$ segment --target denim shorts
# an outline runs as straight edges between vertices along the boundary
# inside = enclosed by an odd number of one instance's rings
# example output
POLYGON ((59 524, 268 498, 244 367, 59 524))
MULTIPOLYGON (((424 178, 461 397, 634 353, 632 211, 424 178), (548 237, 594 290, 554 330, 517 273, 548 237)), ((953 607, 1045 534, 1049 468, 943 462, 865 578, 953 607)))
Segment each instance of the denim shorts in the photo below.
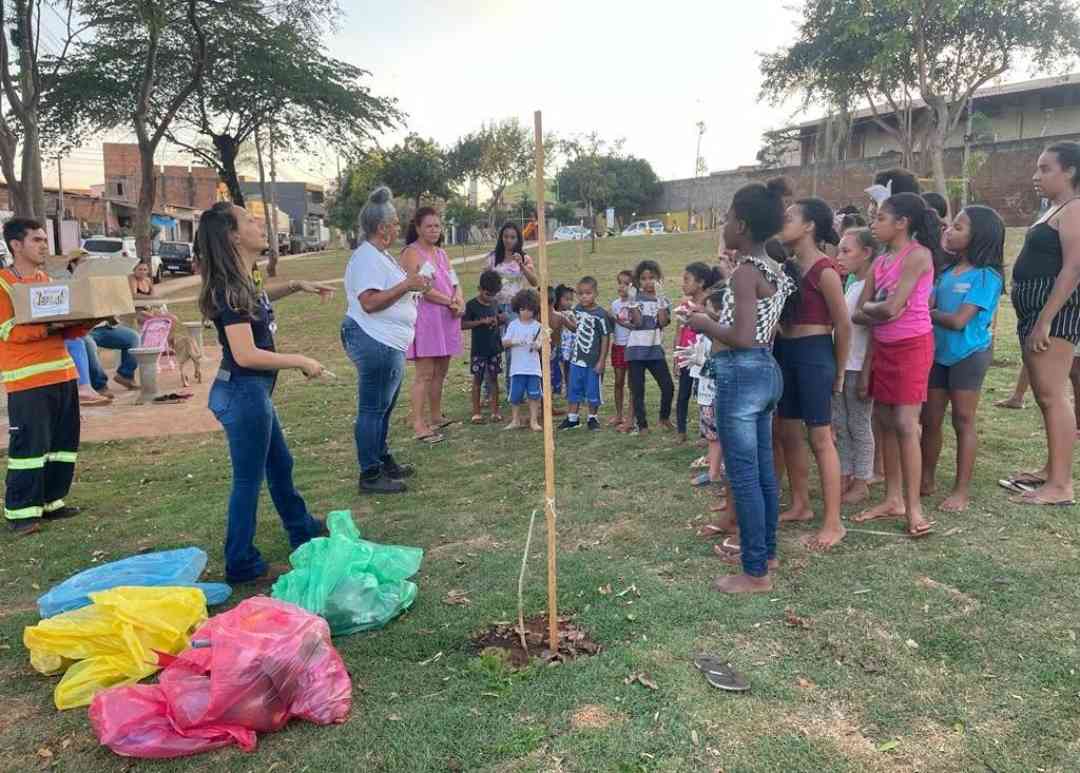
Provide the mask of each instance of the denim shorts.
POLYGON ((572 404, 578 404, 586 402, 593 407, 601 404, 601 378, 592 367, 571 364, 569 371, 569 382, 567 390, 567 403, 572 404))
POLYGON ((527 395, 529 400, 540 400, 542 393, 542 384, 540 376, 519 374, 511 376, 511 380, 510 395, 509 399, 511 404, 516 405, 523 403, 527 395))
POLYGON ((831 335, 817 335, 790 339, 777 337, 774 347, 774 355, 783 377, 783 394, 776 409, 781 419, 801 420, 809 427, 830 426, 832 419, 832 402, 833 388, 837 374, 833 339, 831 335))

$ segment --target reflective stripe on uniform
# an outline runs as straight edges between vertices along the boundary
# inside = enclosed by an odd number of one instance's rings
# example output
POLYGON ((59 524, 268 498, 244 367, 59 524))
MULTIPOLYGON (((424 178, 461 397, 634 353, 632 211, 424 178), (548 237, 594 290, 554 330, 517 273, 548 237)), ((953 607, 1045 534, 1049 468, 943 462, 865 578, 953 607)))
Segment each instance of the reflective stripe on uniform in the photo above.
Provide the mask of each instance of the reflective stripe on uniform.
POLYGON ((28 378, 45 373, 53 372, 75 367, 74 362, 69 356, 62 359, 46 362, 24 367, 9 371, 4 371, 2 376, 3 382, 8 383, 28 378))
POLYGON ((44 456, 29 458, 9 458, 7 466, 8 470, 28 470, 44 468, 48 455, 44 456))
POLYGON ((4 290, 10 295, 12 291, 11 285, 0 275, 0 287, 4 290))
POLYGON ((75 465, 77 458, 77 452, 58 451, 56 452, 51 452, 45 455, 45 460, 49 462, 70 463, 75 465))
POLYGON ((45 504, 42 509, 44 513, 51 513, 63 508, 65 505, 64 499, 60 499, 45 504))
POLYGON ((39 506, 33 506, 19 509, 9 509, 5 507, 4 513, 7 520, 17 520, 33 518, 38 518, 43 515, 44 509, 39 506))
POLYGON ((16 324, 15 318, 13 317, 1 325, 0 326, 0 340, 8 341, 8 340, 13 329, 16 324))

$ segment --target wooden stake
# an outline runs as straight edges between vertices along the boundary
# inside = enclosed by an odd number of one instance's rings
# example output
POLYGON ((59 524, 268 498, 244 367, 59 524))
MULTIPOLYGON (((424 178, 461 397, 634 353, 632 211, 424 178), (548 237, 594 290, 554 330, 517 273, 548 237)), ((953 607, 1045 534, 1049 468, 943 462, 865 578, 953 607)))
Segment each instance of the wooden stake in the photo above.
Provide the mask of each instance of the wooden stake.
MULTIPOLYGON (((551 344, 550 335, 544 335, 542 347, 543 431, 544 431, 545 495, 544 509, 546 517, 547 535, 549 649, 553 656, 558 653, 558 634, 556 536, 554 434, 552 414, 551 365, 551 344)), ((544 154, 541 111, 534 111, 538 255, 540 282, 540 301, 542 325, 545 331, 551 330, 550 308, 548 302, 549 275, 546 248, 544 154)))
POLYGON ((582 239, 577 240, 578 273, 579 277, 584 276, 584 268, 583 264, 584 258, 584 245, 582 239))

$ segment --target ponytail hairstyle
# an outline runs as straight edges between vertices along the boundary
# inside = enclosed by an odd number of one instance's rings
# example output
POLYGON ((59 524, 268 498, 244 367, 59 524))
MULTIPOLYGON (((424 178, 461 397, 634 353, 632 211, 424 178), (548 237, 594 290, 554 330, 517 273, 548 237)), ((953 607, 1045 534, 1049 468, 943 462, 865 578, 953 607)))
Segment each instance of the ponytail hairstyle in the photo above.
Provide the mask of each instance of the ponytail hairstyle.
MULTIPOLYGON (((438 212, 434 207, 426 206, 418 209, 409 223, 406 232, 405 245, 408 246, 419 240, 419 231, 424 219, 430 216, 439 216, 438 212)), ((434 246, 441 248, 444 242, 444 235, 442 231, 438 240, 434 246)))
POLYGON ((796 201, 795 205, 800 207, 804 219, 812 223, 814 227, 814 242, 819 245, 823 243, 834 245, 839 244, 839 237, 836 231, 833 211, 825 201, 819 198, 804 198, 796 201))
POLYGON ((871 262, 880 255, 881 247, 873 235, 870 229, 865 227, 852 228, 845 231, 844 236, 851 236, 855 238, 859 246, 870 251, 870 260, 871 262))
POLYGON ((697 280, 702 283, 703 288, 706 292, 719 281, 720 272, 715 268, 709 266, 703 262, 697 261, 686 266, 685 272, 690 274, 697 280))
POLYGON ((766 184, 754 183, 743 186, 733 196, 731 207, 735 217, 745 223, 751 239, 758 243, 764 243, 780 231, 784 221, 784 197, 791 194, 790 184, 784 177, 770 179, 766 184))
POLYGON ((235 312, 246 314, 254 318, 258 305, 258 291, 250 271, 246 269, 231 237, 238 229, 238 222, 233 211, 234 204, 230 202, 218 202, 200 216, 195 239, 195 249, 198 256, 202 281, 199 299, 199 305, 203 318, 215 319, 225 307, 235 312))
POLYGON ((920 195, 913 193, 900 193, 892 196, 882 204, 882 208, 887 209, 896 217, 908 218, 909 224, 909 235, 931 252, 935 268, 935 275, 939 272, 941 267, 948 263, 948 258, 941 246, 941 223, 935 210, 928 206, 920 195))
POLYGON ((961 210, 967 216, 971 224, 971 240, 966 251, 967 260, 977 268, 992 268, 1002 279, 1002 290, 1004 294, 1004 271, 1003 258, 1005 246, 1006 229, 1003 220, 994 209, 981 205, 970 205, 961 210))
POLYGON ((1074 190, 1080 190, 1080 143, 1069 141, 1064 141, 1049 145, 1044 152, 1051 152, 1055 154, 1058 162, 1062 169, 1073 169, 1071 180, 1074 190))

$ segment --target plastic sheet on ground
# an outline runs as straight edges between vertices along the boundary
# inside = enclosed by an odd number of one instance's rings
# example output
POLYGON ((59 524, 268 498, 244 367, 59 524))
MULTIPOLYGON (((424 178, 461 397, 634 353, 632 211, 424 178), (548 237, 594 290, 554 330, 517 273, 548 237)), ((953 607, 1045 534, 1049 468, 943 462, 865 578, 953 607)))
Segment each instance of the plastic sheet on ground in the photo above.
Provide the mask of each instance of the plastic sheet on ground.
POLYGON ((31 665, 42 674, 64 674, 54 691, 54 704, 61 710, 89 704, 96 693, 108 687, 135 682, 156 672, 162 666, 157 653, 174 654, 187 648, 190 633, 208 617, 202 590, 185 587, 120 587, 90 594, 91 605, 54 616, 24 630, 23 641, 30 653, 31 665))
POLYGON ((201 549, 191 547, 137 555, 92 567, 71 577, 52 588, 38 599, 39 617, 48 618, 60 613, 88 605, 90 593, 123 586, 189 586, 201 588, 205 592, 207 604, 212 606, 224 602, 231 593, 231 588, 223 583, 197 583, 207 563, 207 554, 201 549))
POLYGON ((99 693, 90 705, 89 718, 99 741, 119 755, 144 758, 164 758, 191 755, 234 744, 249 752, 255 748, 258 732, 275 732, 295 717, 322 725, 345 722, 351 707, 352 683, 340 656, 331 643, 326 621, 291 604, 259 595, 245 600, 233 609, 209 619, 192 637, 193 647, 170 660, 160 675, 158 684, 119 687, 99 693))
POLYGON ((330 536, 314 539, 296 549, 289 558, 293 570, 277 579, 272 590, 273 597, 294 603, 325 618, 334 636, 379 628, 410 607, 416 599, 417 586, 408 580, 419 570, 423 555, 421 548, 378 544, 362 539, 349 511, 335 511, 326 518, 330 536))

